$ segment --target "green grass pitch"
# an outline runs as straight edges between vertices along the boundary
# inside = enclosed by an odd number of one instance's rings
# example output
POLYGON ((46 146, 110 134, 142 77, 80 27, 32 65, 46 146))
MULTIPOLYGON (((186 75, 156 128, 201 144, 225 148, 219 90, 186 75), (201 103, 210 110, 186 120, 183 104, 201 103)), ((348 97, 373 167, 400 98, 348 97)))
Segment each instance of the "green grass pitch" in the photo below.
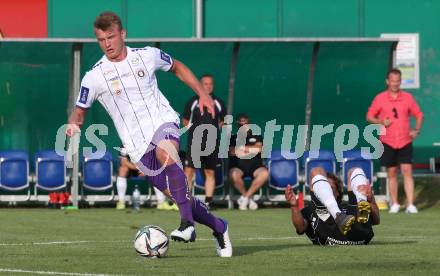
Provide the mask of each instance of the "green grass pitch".
POLYGON ((64 212, 60 210, 34 209, 0 209, 0 274, 9 275, 83 275, 89 274, 124 275, 273 275, 288 274, 292 275, 313 274, 374 274, 378 275, 419 274, 438 274, 440 270, 440 207, 431 207, 415 215, 381 213, 383 223, 375 228, 375 237, 370 245, 347 247, 325 247, 313 246, 305 236, 297 236, 290 223, 290 210, 286 208, 270 208, 244 212, 221 209, 214 213, 230 221, 230 233, 234 249, 234 258, 224 259, 216 257, 214 243, 210 231, 205 226, 197 225, 198 240, 194 243, 186 244, 171 242, 167 258, 153 260, 144 259, 136 254, 132 245, 132 240, 138 228, 143 225, 152 224, 162 226, 168 233, 177 226, 179 218, 176 212, 157 211, 153 209, 142 209, 140 213, 103 208, 64 212))

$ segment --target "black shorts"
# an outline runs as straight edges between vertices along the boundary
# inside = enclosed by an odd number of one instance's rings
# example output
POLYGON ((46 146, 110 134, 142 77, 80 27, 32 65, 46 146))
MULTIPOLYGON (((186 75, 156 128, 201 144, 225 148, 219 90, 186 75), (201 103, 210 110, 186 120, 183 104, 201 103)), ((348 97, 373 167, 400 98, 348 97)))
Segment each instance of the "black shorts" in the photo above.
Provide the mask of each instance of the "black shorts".
POLYGON ((380 157, 381 165, 387 167, 392 167, 396 166, 400 164, 412 164, 413 162, 413 148, 412 143, 407 144, 407 145, 400 149, 395 149, 388 145, 384 143, 384 152, 381 158, 380 157))
POLYGON ((140 175, 140 171, 138 170, 133 170, 131 169, 128 171, 127 178, 136 177, 138 177, 140 175))
POLYGON ((231 165, 230 169, 236 168, 241 170, 243 173, 243 177, 251 177, 253 180, 254 176, 254 172, 258 169, 262 167, 264 167, 264 165, 260 164, 250 163, 248 164, 243 164, 239 165, 235 164, 231 165))
MULTIPOLYGON (((196 158, 200 158, 201 168, 211 170, 215 170, 220 160, 218 157, 218 148, 216 148, 213 153, 207 156, 201 156, 196 158)), ((193 161, 193 156, 190 149, 188 149, 188 153, 186 157, 184 165, 191 168, 196 168, 193 161)))

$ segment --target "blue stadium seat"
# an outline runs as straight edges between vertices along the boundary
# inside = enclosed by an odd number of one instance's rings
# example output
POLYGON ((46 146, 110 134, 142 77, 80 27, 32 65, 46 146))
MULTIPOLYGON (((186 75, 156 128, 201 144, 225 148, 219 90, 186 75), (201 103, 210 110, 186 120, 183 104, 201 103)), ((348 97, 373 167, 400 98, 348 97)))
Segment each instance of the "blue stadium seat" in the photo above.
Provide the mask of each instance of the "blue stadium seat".
POLYGON ((35 190, 36 197, 38 188, 39 189, 47 191, 56 191, 61 190, 66 188, 67 177, 66 174, 66 168, 64 160, 64 156, 58 155, 55 151, 51 150, 45 150, 41 151, 38 151, 35 155, 36 183, 35 190))
MULTIPOLYGON (((105 152, 101 158, 89 157, 84 157, 82 165, 83 187, 88 190, 93 191, 103 191, 113 189, 113 183, 112 179, 113 173, 113 160, 111 152, 105 152)), ((97 156, 97 153, 93 154, 97 156)))
POLYGON ((373 180, 373 162, 371 154, 366 153, 362 156, 361 150, 350 150, 343 152, 343 161, 341 165, 343 180, 344 185, 346 186, 348 182, 348 173, 351 168, 359 167, 364 170, 366 176, 372 184, 373 180))
POLYGON ((4 195, 0 195, 0 200, 3 201, 24 201, 29 200, 30 196, 29 181, 29 156, 26 151, 18 150, 8 150, 6 151, 0 151, 0 188, 7 191, 27 191, 27 196, 4 195))
MULTIPOLYGON (((223 188, 224 184, 224 168, 223 161, 221 161, 217 164, 215 172, 215 189, 223 188)), ((200 189, 205 189, 205 178, 204 174, 203 169, 196 169, 195 173, 195 177, 194 186, 200 189)))
POLYGON ((295 187, 299 185, 299 179, 298 174, 299 168, 298 159, 288 159, 283 156, 281 151, 275 150, 271 152, 271 157, 268 163, 269 173, 270 176, 269 181, 269 187, 279 190, 284 190, 288 184, 295 187))
POLYGON ((310 171, 314 168, 318 167, 322 167, 325 171, 331 173, 336 174, 336 158, 334 152, 327 150, 321 150, 317 151, 305 151, 303 158, 305 183, 308 187, 308 184, 310 171))
POLYGON ((284 191, 289 183, 293 187, 299 187, 299 175, 298 177, 299 168, 298 159, 288 159, 283 156, 282 151, 275 150, 272 151, 270 159, 268 163, 269 173, 269 187, 267 190, 267 198, 272 201, 284 201, 284 194, 272 195, 271 196, 270 189, 274 189, 280 191, 284 191))

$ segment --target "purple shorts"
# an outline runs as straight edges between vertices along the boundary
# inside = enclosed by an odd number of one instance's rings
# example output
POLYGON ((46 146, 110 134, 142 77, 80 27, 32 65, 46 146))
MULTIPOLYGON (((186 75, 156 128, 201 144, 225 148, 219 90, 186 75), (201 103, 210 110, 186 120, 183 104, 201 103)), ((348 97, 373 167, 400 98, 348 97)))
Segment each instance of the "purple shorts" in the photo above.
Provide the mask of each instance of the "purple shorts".
POLYGON ((145 174, 153 185, 155 187, 162 191, 168 188, 167 185, 166 176, 163 165, 159 161, 156 157, 156 152, 157 144, 162 140, 173 140, 180 144, 179 129, 176 123, 167 122, 160 126, 154 134, 151 142, 147 149, 146 153, 142 156, 141 160, 137 163, 137 167, 145 174))

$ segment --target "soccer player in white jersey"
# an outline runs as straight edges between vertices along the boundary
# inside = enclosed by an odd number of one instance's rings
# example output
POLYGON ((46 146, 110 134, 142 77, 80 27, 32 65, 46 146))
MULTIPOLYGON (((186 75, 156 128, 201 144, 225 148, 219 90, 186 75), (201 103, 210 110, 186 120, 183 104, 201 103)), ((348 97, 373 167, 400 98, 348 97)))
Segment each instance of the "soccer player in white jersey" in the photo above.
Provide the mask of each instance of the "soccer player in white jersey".
POLYGON ((215 238, 217 254, 221 257, 232 257, 232 247, 228 233, 228 222, 216 217, 209 212, 204 204, 192 196, 188 190, 185 176, 177 153, 179 148, 179 119, 177 114, 172 108, 158 87, 155 71, 159 70, 172 72, 198 95, 200 99, 199 103, 201 112, 208 112, 214 117, 214 104, 212 99, 206 92, 189 68, 163 51, 154 47, 136 48, 130 48, 125 45, 126 32, 123 28, 119 17, 114 12, 103 12, 96 19, 94 23, 94 31, 100 47, 105 54, 82 79, 81 87, 74 111, 69 118, 69 126, 67 130, 67 135, 72 135, 83 124, 86 113, 95 100, 99 101, 106 110, 112 119, 123 144, 131 159, 144 174, 148 176, 153 185, 170 197, 178 205, 181 218, 180 227, 171 233, 171 238, 176 241, 191 242, 195 241, 196 235, 194 221, 206 225, 212 229, 215 238))

